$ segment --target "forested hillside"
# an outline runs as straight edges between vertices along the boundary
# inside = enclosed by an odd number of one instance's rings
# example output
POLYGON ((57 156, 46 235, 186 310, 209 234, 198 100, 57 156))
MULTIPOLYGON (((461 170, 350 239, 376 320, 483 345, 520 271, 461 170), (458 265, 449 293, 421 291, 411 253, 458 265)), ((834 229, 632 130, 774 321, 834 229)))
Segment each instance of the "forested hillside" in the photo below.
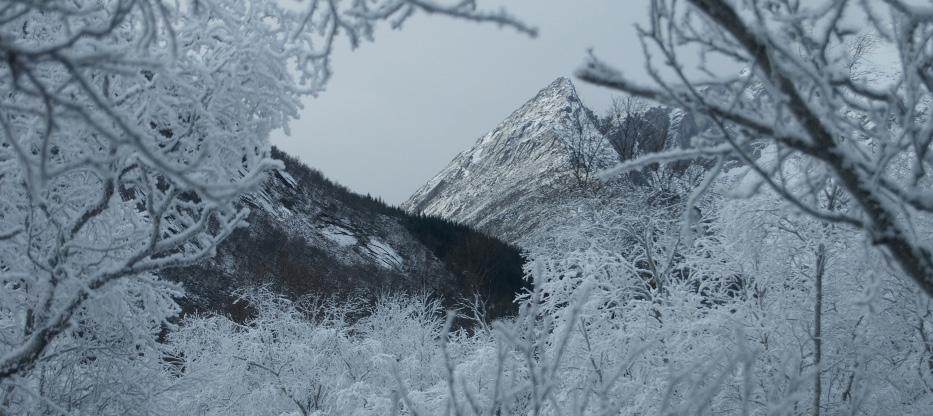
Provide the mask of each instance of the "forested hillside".
POLYGON ((260 190, 243 198, 251 210, 246 226, 235 231, 218 248, 218 255, 210 260, 187 268, 166 270, 166 275, 183 283, 190 295, 182 301, 186 307, 197 310, 232 311, 236 291, 265 285, 295 299, 309 293, 318 296, 362 296, 368 298, 398 292, 414 294, 422 292, 440 295, 448 307, 477 296, 486 301, 490 318, 516 312, 514 297, 527 287, 522 268, 524 260, 518 248, 459 224, 435 217, 409 214, 372 197, 356 194, 274 147, 271 155, 285 162, 285 168, 272 173, 260 190))

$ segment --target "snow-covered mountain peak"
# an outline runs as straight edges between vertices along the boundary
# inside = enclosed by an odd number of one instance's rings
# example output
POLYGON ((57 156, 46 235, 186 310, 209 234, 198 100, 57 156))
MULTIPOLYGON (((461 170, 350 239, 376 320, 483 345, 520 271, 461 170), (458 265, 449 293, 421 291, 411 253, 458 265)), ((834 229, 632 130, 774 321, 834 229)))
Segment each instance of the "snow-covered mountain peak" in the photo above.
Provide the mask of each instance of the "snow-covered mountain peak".
POLYGON ((571 80, 565 77, 560 77, 541 90, 531 99, 514 112, 499 125, 496 130, 487 135, 484 139, 495 137, 494 133, 498 130, 518 124, 522 127, 521 136, 529 139, 536 132, 534 127, 557 127, 561 124, 572 123, 579 120, 571 120, 583 116, 593 118, 588 110, 582 103, 571 80))
POLYGON ((505 230, 494 224, 514 224, 533 219, 529 218, 519 219, 524 213, 504 212, 503 208, 521 206, 513 201, 540 198, 542 188, 555 181, 562 180, 571 175, 574 151, 586 151, 599 164, 607 164, 616 158, 614 151, 596 127, 596 117, 581 102, 570 79, 561 77, 551 83, 475 143, 473 147, 457 155, 447 167, 418 190, 402 207, 411 212, 435 215, 470 224, 511 241, 510 234, 518 231, 523 227, 509 227, 505 230))
POLYGON ((570 79, 562 76, 556 79, 546 87, 541 90, 520 109, 516 112, 520 112, 527 107, 531 106, 541 108, 545 110, 559 110, 562 105, 569 101, 574 101, 579 102, 575 87, 570 79))

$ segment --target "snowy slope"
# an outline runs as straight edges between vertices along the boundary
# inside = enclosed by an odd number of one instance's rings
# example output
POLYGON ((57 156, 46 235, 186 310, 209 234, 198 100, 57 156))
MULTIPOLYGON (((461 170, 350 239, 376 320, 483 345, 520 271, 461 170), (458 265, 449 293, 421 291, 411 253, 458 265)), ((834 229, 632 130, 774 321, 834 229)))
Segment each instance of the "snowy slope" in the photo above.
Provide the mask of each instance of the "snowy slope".
POLYGON ((286 154, 273 150, 273 156, 285 162, 286 170, 273 172, 261 188, 243 198, 243 203, 251 209, 247 226, 237 231, 219 246, 217 255, 209 261, 196 266, 168 272, 168 277, 185 282, 193 308, 224 309, 229 307, 232 293, 238 288, 266 284, 296 296, 310 293, 327 295, 363 291, 374 295, 388 290, 415 291, 427 290, 457 300, 474 292, 483 293, 502 305, 509 305, 522 284, 522 257, 517 249, 464 226, 413 216, 374 199, 356 194, 330 181, 286 154), (464 257, 457 252, 470 252, 480 246, 486 250, 484 258, 464 257), (491 268, 487 263, 505 265, 491 268))
POLYGON ((542 201, 562 197, 554 191, 573 183, 571 156, 575 148, 596 154, 597 163, 604 167, 618 158, 606 139, 597 129, 595 116, 581 102, 570 80, 562 77, 557 79, 479 140, 469 149, 457 155, 448 166, 413 194, 402 206, 411 212, 440 216, 473 226, 511 242, 517 242, 525 232, 536 227, 542 219, 535 207, 543 206, 542 201))
MULTIPOLYGON (((614 183, 607 186, 586 186, 573 171, 574 155, 585 154, 593 155, 592 171, 644 154, 674 147, 690 147, 691 139, 703 126, 689 114, 661 107, 648 108, 628 119, 628 126, 600 120, 581 102, 570 79, 558 78, 475 143, 473 147, 457 155, 449 165, 414 193, 402 206, 410 212, 440 216, 472 226, 517 245, 528 248, 547 239, 554 231, 563 227, 588 227, 587 218, 600 217, 593 210, 617 210, 627 203, 624 186, 614 183)), ((644 185, 643 171, 626 178, 644 185)), ((689 162, 675 168, 684 170, 689 162)))

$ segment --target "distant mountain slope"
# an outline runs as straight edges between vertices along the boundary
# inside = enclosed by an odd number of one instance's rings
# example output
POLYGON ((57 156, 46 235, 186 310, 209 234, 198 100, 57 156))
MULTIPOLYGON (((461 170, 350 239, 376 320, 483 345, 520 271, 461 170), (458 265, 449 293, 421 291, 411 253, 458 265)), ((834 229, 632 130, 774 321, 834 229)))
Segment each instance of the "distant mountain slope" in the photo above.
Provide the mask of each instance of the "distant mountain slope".
MULTIPOLYGON (((690 146, 690 141, 704 126, 687 113, 662 107, 653 107, 617 120, 601 120, 582 103, 569 79, 558 78, 475 143, 473 147, 457 155, 449 165, 414 193, 401 207, 411 212, 438 216, 467 224, 512 243, 528 247, 544 239, 557 228, 571 226, 587 226, 577 220, 578 212, 585 209, 612 209, 625 204, 625 186, 602 186, 595 182, 594 173, 617 162, 664 149, 690 146)), ((654 169, 627 175, 623 185, 647 184, 654 169)), ((682 172, 689 163, 669 167, 682 172)))
POLYGON ((294 296, 308 293, 329 294, 364 291, 373 294, 389 290, 413 291, 426 290, 443 295, 451 302, 478 293, 489 299, 491 315, 500 315, 511 310, 514 297, 523 285, 522 269, 523 259, 516 248, 465 226, 437 218, 409 214, 370 197, 358 195, 326 179, 323 175, 277 149, 273 149, 273 156, 285 162, 286 170, 273 172, 261 189, 245 197, 244 201, 252 210, 246 227, 238 230, 219 246, 217 256, 197 266, 167 271, 166 276, 183 282, 190 295, 186 306, 191 309, 230 309, 234 289, 266 283, 294 296))
POLYGON ((558 78, 478 141, 472 148, 459 154, 447 167, 413 194, 402 206, 411 212, 439 216, 468 224, 512 242, 518 241, 526 230, 534 228, 541 218, 535 207, 548 205, 541 203, 542 199, 561 198, 552 191, 567 187, 565 183, 587 179, 577 177, 575 169, 577 162, 602 168, 617 159, 610 144, 597 127, 597 118, 582 104, 569 78, 558 78))

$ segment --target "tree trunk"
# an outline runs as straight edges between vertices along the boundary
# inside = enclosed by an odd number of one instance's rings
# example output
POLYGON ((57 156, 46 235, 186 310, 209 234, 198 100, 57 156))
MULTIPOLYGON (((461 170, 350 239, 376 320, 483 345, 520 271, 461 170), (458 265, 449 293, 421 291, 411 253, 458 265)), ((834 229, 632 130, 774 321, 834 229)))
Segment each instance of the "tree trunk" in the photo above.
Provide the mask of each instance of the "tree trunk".
POLYGON ((825 269, 826 253, 825 245, 822 242, 818 247, 816 257, 815 284, 814 330, 813 338, 814 340, 814 365, 815 369, 814 382, 814 399, 812 412, 813 416, 820 416, 821 410, 821 402, 822 386, 821 382, 822 364, 822 330, 821 326, 822 316, 823 286, 823 277, 825 269))

